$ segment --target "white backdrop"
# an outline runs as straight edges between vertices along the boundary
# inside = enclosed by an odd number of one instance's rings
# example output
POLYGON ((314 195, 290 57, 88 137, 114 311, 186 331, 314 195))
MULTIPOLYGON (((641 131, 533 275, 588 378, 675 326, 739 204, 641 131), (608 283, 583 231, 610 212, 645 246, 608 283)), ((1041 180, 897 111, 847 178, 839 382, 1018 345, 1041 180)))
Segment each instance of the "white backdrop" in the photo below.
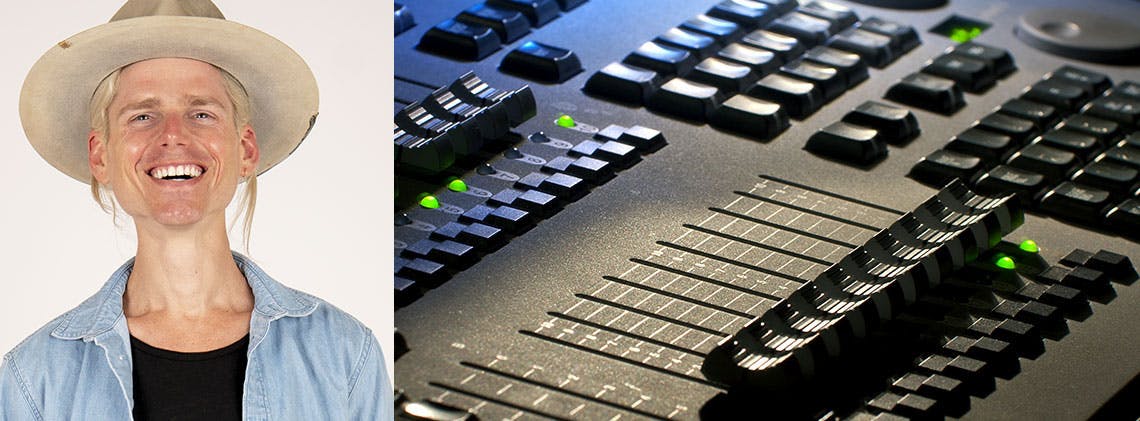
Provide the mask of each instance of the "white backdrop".
MULTIPOLYGON (((372 0, 346 0, 324 3, 301 0, 214 0, 227 18, 265 31, 294 48, 313 68, 320 90, 320 115, 310 135, 291 157, 259 178, 259 194, 249 255, 272 276, 290 286, 318 296, 349 312, 373 329, 384 348, 390 372, 392 367, 391 226, 392 216, 391 122, 392 3, 372 0)), ((18 113, 19 91, 28 69, 52 45, 87 28, 107 22, 124 0, 43 0, 10 4, 0 34, 5 43, 0 75, 0 268, 0 352, 7 352, 29 334, 94 293, 117 267, 134 254, 133 228, 113 226, 111 216, 101 211, 91 198, 88 186, 59 173, 37 155, 24 136, 18 113)), ((240 249, 240 226, 230 232, 235 249, 240 249)), ((85 120, 87 116, 60 116, 85 120)))

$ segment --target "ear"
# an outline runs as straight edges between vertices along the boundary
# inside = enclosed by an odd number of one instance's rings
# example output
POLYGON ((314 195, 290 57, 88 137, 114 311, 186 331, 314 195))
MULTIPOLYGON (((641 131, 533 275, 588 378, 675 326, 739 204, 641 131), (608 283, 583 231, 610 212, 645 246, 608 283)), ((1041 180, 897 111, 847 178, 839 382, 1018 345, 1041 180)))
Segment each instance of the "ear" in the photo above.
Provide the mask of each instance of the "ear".
POLYGON ((260 157, 260 152, 255 131, 249 124, 245 124, 240 132, 240 144, 242 153, 240 170, 239 174, 243 177, 251 176, 255 174, 260 157))
POLYGON ((93 130, 89 132, 88 146, 89 164, 90 170, 95 179, 101 184, 109 184, 107 173, 107 162, 105 140, 100 132, 93 130))

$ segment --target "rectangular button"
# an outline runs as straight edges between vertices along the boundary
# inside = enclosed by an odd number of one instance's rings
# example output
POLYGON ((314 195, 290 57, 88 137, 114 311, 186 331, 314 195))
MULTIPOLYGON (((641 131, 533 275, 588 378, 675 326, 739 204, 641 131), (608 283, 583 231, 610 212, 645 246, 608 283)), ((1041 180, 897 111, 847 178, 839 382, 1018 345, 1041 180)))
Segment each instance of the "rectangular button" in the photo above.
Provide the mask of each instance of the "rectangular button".
POLYGON ((940 188, 945 186, 951 179, 958 178, 964 182, 968 182, 973 179, 974 175, 987 168, 981 158, 944 149, 934 151, 915 164, 909 172, 908 176, 931 187, 940 188))
POLYGON ((957 135, 947 144, 946 148, 980 157, 990 161, 1004 161, 1012 151, 1020 145, 1014 142, 1006 135, 978 128, 970 128, 957 135))
POLYGON ((646 105, 649 109, 693 121, 703 122, 723 100, 724 96, 716 87, 679 78, 675 78, 662 85, 660 89, 650 98, 646 105))
POLYGON ((864 30, 886 36, 890 39, 890 47, 894 57, 898 57, 913 49, 922 43, 921 42, 916 32, 912 26, 899 24, 894 22, 886 21, 876 17, 871 17, 864 20, 860 23, 860 28, 864 30))
POLYGON ((660 76, 652 70, 638 68, 621 63, 615 62, 607 65, 590 77, 584 88, 585 92, 622 103, 641 105, 652 95, 663 82, 660 76))
POLYGON ((627 55, 623 62, 630 65, 652 70, 664 75, 686 75, 695 65, 698 59, 687 51, 678 48, 668 47, 651 41, 642 44, 634 51, 627 55))
POLYGON ((510 52, 503 60, 499 68, 501 71, 531 80, 550 83, 560 83, 564 82, 583 70, 579 59, 575 53, 563 48, 531 41, 527 41, 510 52))
POLYGON ((501 8, 515 10, 527 17, 533 27, 540 27, 558 17, 560 13, 559 5, 553 0, 487 0, 487 4, 501 8))
POLYGON ((857 28, 848 28, 829 40, 827 45, 834 48, 851 52, 860 55, 871 67, 882 68, 893 62, 896 58, 890 47, 891 39, 886 36, 857 28))
POLYGON ((955 46, 951 53, 952 54, 970 58, 984 62, 991 71, 994 76, 1000 78, 1007 76, 1016 70, 1012 57, 1008 51, 998 48, 985 45, 971 41, 955 46))
POLYGON ((720 129, 744 134, 756 138, 764 140, 773 138, 790 126, 787 115, 779 104, 761 100, 745 95, 734 95, 723 103, 714 113, 710 120, 710 124, 720 129))
POLYGON ((840 96, 846 89, 846 82, 837 69, 823 65, 797 59, 782 66, 780 70, 782 74, 812 83, 819 88, 824 98, 824 102, 830 101, 840 96))
POLYGON ((1022 98, 1051 105, 1066 113, 1075 112, 1088 101, 1092 97, 1085 90, 1078 86, 1054 80, 1044 80, 1036 83, 1022 96, 1022 98))
POLYGON ((774 52, 745 45, 741 43, 733 43, 718 51, 717 57, 737 63, 749 66, 758 77, 763 77, 777 70, 783 61, 774 52))
POLYGON ((1109 191, 1116 197, 1122 197, 1127 196, 1140 178, 1140 169, 1130 167, 1107 161, 1096 161, 1088 164, 1072 175, 1072 180, 1087 185, 1109 191))
POLYGON ((451 18, 434 26, 425 33, 417 47, 423 50, 458 59, 476 61, 485 58, 500 48, 501 44, 501 39, 492 29, 486 26, 469 24, 451 18))
POLYGON ((855 24, 859 19, 855 12, 849 8, 837 4, 824 1, 813 0, 803 5, 799 9, 800 12, 811 16, 826 20, 831 24, 830 28, 830 32, 834 34, 855 24))
POLYGON ((699 59, 709 56, 720 47, 713 38, 699 33, 689 31, 679 28, 672 28, 667 31, 656 38, 655 41, 663 45, 679 48, 689 51, 699 59))
POLYGON ((1089 115, 1098 117, 1134 127, 1140 126, 1140 100, 1132 99, 1123 95, 1114 94, 1111 94, 1093 99, 1084 112, 1089 115))
POLYGON ((746 0, 726 0, 715 5, 706 12, 707 15, 717 18, 734 22, 747 29, 757 28, 766 25, 781 13, 770 9, 767 4, 759 2, 746 0))
POLYGON ((1048 181, 1056 181, 1067 177, 1081 162, 1073 153, 1045 145, 1041 143, 1032 143, 1015 152, 1007 161, 1009 165, 1045 175, 1048 181))
POLYGON ((1046 187, 1045 177, 1040 174, 1004 165, 999 165, 978 178, 975 187, 979 193, 988 194, 997 194, 1018 193, 1017 200, 1024 204, 1031 203, 1036 194, 1046 187))
POLYGON ((1018 118, 999 113, 992 113, 980 119, 975 126, 983 129, 1008 136, 1015 142, 1020 144, 1024 144, 1037 136, 1038 132, 1035 126, 1031 121, 1018 118))
POLYGON ((832 35, 831 28, 831 23, 826 20, 798 12, 793 12, 775 19, 766 29, 795 38, 803 45, 807 48, 822 44, 832 35))
POLYGON ((828 66, 837 69, 844 79, 847 89, 855 86, 868 78, 868 72, 866 63, 862 61, 861 57, 856 54, 823 46, 817 46, 805 52, 802 56, 803 60, 828 66))
POLYGON ((1107 144, 1116 140, 1121 136, 1120 124, 1111 121, 1102 119, 1081 114, 1077 114, 1064 119, 1057 127, 1076 131, 1088 134, 1097 138, 1097 140, 1103 144, 1107 144))
POLYGON ((953 54, 938 56, 923 68, 923 72, 947 78, 956 81, 963 90, 973 93, 982 93, 995 85, 996 75, 986 66, 985 62, 953 54))
POLYGON ((608 180, 614 176, 613 165, 606 161, 586 156, 581 156, 576 158, 565 156, 560 156, 551 160, 543 167, 543 171, 548 173, 561 172, 573 175, 594 184, 601 184, 608 180))
POLYGON ((715 58, 708 58, 701 61, 687 77, 693 81, 713 86, 726 94, 741 92, 755 82, 758 78, 748 66, 715 58))
POLYGON ((756 30, 745 35, 740 41, 747 45, 771 51, 777 55, 782 62, 788 62, 800 56, 804 51, 803 45, 795 38, 788 36, 765 30, 756 30))
POLYGON ((725 45, 739 38, 742 34, 742 30, 738 24, 732 21, 714 17, 705 14, 701 14, 687 20, 681 24, 681 28, 690 31, 706 35, 713 38, 721 45, 725 45))
POLYGON ((1046 75, 1045 80, 1051 80, 1069 84, 1082 88, 1085 92, 1087 97, 1094 97, 1099 95, 1112 86, 1112 82, 1106 75, 1082 69, 1070 65, 1066 65, 1046 75))
POLYGON ((588 156, 612 163, 616 169, 622 169, 627 168, 638 162, 641 158, 635 147, 620 142, 612 141, 600 142, 592 140, 583 140, 567 153, 572 156, 588 156))
POLYGON ((481 3, 470 7, 459 14, 456 20, 470 24, 489 27, 497 33, 503 43, 510 43, 524 36, 530 32, 531 24, 522 14, 514 10, 498 8, 481 3))
POLYGON ((1039 131, 1053 126, 1059 118, 1058 111, 1052 106, 1031 101, 1016 98, 1003 103, 998 110, 998 112, 1015 117, 1032 121, 1039 131))
POLYGON ((876 130, 853 125, 841 121, 830 124, 811 136, 806 143, 804 149, 821 156, 832 158, 841 162, 858 166, 866 166, 886 158, 887 154, 887 148, 884 142, 876 138, 876 130))
POLYGON ((1089 158, 1102 147, 1095 137, 1089 134, 1068 129, 1055 129, 1047 132, 1041 136, 1041 143, 1050 146, 1066 150, 1077 154, 1080 158, 1085 159, 1089 158))
POLYGON ((842 117, 844 122, 874 128, 878 133, 877 137, 887 143, 896 144, 904 143, 916 137, 920 132, 917 119, 912 112, 906 109, 874 101, 866 101, 842 117))
POLYGON ((749 89, 748 95, 761 99, 780 104, 792 118, 803 119, 815 112, 824 102, 820 89, 810 83, 779 74, 771 74, 760 80, 749 89))
POLYGON ((959 87, 951 80, 921 73, 912 73, 893 85, 888 91, 884 97, 891 100, 915 107, 948 115, 952 114, 965 105, 964 95, 959 87))

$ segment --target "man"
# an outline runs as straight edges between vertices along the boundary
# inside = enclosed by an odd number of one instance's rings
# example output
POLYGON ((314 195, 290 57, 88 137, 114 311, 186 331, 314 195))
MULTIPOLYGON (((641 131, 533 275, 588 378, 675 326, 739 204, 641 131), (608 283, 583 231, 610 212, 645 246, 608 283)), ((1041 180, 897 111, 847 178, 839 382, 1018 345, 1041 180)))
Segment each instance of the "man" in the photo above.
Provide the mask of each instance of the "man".
MULTIPOLYGON (((109 188, 122 210, 133 220, 138 241, 137 258, 123 267, 92 300, 50 324, 11 353, 0 376, 0 397, 5 417, 68 418, 85 415, 116 419, 133 403, 136 416, 141 402, 163 402, 141 395, 139 370, 155 350, 192 355, 224 350, 247 340, 248 366, 239 389, 245 418, 368 418, 386 413, 368 395, 390 398, 390 393, 375 390, 385 385, 371 336, 357 323, 320 300, 285 289, 241 255, 229 255, 224 211, 239 183, 275 165, 299 144, 316 114, 315 90, 307 66, 286 47, 261 33, 222 20, 216 9, 184 10, 181 3, 135 1, 124 6, 113 22, 64 40, 45 55, 28 76, 20 108, 28 138, 46 160, 72 177, 109 188), (76 102, 82 104, 93 117, 77 153, 74 119, 76 102), (242 117, 241 95, 248 90, 253 118, 242 117), (146 17, 166 13, 184 13, 210 17, 146 17), (288 373, 308 373, 315 378, 296 377, 288 373)), ((159 361, 159 377, 175 370, 159 361)))

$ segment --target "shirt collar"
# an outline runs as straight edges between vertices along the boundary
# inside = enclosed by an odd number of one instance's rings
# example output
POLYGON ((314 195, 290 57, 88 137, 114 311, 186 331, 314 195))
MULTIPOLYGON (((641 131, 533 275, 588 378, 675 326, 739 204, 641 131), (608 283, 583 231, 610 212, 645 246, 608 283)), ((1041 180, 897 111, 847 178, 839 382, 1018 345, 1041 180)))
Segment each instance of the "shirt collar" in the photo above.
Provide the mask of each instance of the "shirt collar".
MULTIPOLYGON (((79 339, 90 340, 99 335, 112 329, 119 318, 123 317, 122 300, 128 278, 133 268, 134 258, 131 258, 116 270, 97 293, 66 314, 52 332, 52 336, 62 339, 79 339)), ((308 295, 284 286, 269 276, 248 258, 236 252, 232 252, 235 262, 244 275, 254 295, 254 312, 271 320, 283 317, 303 317, 311 314, 317 309, 317 302, 308 295)))

